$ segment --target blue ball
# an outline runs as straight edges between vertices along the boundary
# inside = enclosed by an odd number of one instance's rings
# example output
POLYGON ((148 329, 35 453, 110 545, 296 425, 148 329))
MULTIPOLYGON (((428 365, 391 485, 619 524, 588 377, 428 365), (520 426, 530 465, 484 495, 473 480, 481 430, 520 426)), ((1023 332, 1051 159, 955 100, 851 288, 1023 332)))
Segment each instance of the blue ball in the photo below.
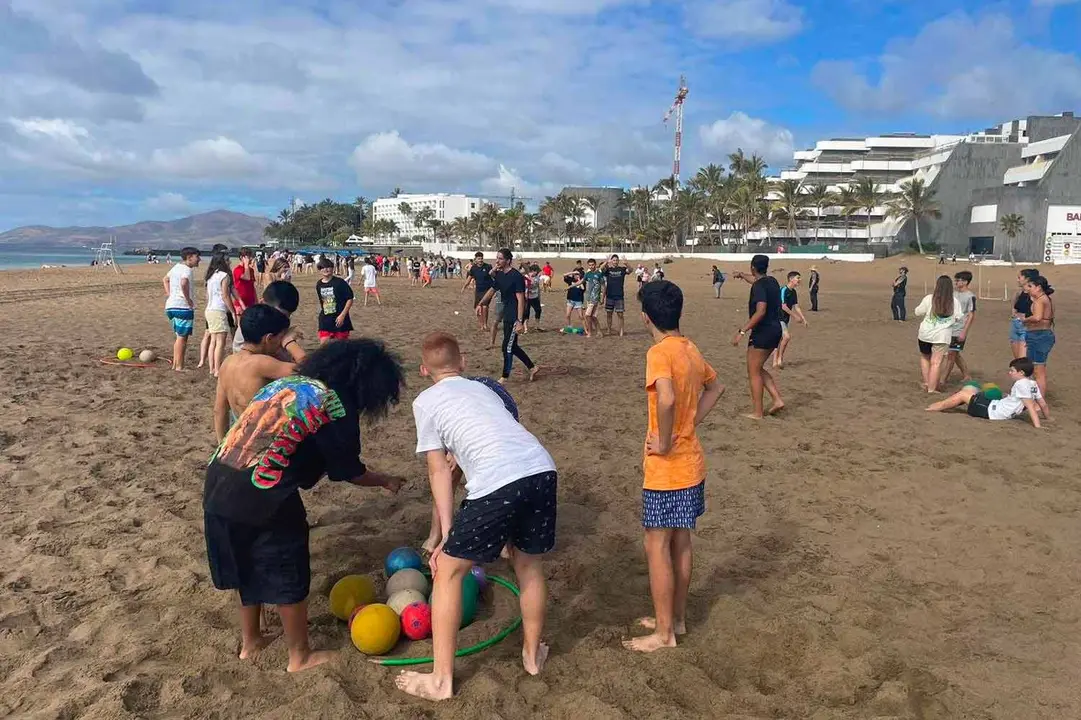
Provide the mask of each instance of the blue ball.
POLYGON ((395 573, 403 569, 411 568, 421 570, 423 566, 422 558, 416 551, 408 547, 399 547, 389 553, 386 558, 384 568, 387 579, 395 573))

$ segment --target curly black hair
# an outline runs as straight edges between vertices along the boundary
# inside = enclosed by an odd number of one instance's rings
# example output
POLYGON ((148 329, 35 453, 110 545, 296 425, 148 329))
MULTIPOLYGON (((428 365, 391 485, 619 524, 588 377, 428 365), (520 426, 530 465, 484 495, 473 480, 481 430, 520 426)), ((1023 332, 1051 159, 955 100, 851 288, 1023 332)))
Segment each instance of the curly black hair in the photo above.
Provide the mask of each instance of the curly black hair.
POLYGON ((319 380, 336 392, 343 404, 371 420, 386 415, 390 406, 399 403, 401 388, 404 382, 403 368, 399 357, 386 349, 383 343, 373 339, 361 339, 332 341, 307 356, 297 367, 297 374, 319 380))

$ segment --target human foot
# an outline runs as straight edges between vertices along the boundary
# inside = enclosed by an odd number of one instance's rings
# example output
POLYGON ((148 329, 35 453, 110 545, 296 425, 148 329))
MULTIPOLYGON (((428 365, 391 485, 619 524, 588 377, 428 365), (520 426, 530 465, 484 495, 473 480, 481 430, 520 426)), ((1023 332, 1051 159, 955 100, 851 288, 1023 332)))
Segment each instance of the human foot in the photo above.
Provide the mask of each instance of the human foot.
POLYGON ((277 636, 273 634, 262 634, 257 638, 250 641, 242 641, 242 645, 239 654, 239 659, 244 660, 253 658, 263 649, 272 643, 277 636))
POLYGON ((742 417, 753 420, 759 420, 764 419, 764 415, 759 415, 752 413, 747 414, 743 414, 742 417))
POLYGON ((409 671, 402 671, 395 680, 395 684, 398 689, 410 695, 423 699, 434 701, 439 701, 449 699, 453 696, 453 685, 450 679, 437 678, 434 674, 409 671))
POLYGON ((767 412, 768 415, 774 415, 778 413, 785 408, 785 402, 777 402, 772 405, 767 412))
POLYGON ((524 648, 522 655, 524 668, 528 674, 535 676, 539 674, 542 670, 549 653, 549 647, 544 643, 540 643, 535 653, 531 658, 528 652, 524 648))
MULTIPOLYGON (((648 616, 639 619, 638 623, 640 626, 650 630, 656 631, 656 621, 655 617, 648 616)), ((673 622, 673 631, 676 636, 687 634, 685 620, 678 620, 673 622)))
POLYGON ((529 376, 529 382, 533 382, 536 378, 541 369, 539 365, 531 369, 529 376))
POLYGON ((672 648, 677 646, 676 639, 674 635, 666 637, 654 633, 646 636, 624 640, 622 644, 624 648, 635 652, 650 653, 663 648, 672 648))
POLYGON ((291 673, 299 672, 310 669, 326 663, 334 659, 336 653, 332 651, 310 651, 295 658, 291 655, 287 668, 287 671, 291 673))

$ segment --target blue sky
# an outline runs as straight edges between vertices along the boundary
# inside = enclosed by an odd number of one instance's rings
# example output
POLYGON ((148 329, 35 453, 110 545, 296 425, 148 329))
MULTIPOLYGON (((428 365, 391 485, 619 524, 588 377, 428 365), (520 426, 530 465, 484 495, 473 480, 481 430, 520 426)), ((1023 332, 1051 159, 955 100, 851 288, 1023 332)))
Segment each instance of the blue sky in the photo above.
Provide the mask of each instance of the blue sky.
POLYGON ((890 0, 296 0, 0 0, 0 230, 27 224, 113 225, 144 219, 167 219, 221 207, 272 216, 295 195, 303 200, 380 196, 398 185, 407 191, 458 191, 543 197, 568 184, 631 185, 654 182, 671 171, 671 131, 661 123, 682 72, 688 76, 683 175, 740 147, 764 155, 774 170, 790 165, 792 151, 823 137, 894 131, 960 133, 1028 114, 1081 110, 1081 0, 1019 0, 998 3, 890 0))

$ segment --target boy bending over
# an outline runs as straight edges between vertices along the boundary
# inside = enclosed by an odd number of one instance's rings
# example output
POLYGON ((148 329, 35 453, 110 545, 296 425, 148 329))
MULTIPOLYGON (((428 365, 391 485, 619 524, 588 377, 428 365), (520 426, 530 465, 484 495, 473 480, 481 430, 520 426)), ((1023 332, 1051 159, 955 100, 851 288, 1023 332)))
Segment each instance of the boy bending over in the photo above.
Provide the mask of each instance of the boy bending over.
POLYGON ((1036 382, 1032 378, 1034 367, 1032 361, 1026 358, 1019 358, 1010 362, 1008 375, 1014 382, 1009 395, 999 400, 992 400, 983 392, 972 386, 968 386, 949 397, 928 407, 927 411, 938 412, 966 405, 968 416, 993 420, 1008 420, 1018 417, 1026 412, 1035 428, 1041 428, 1040 415, 1041 411, 1045 419, 1050 420, 1048 405, 1042 395, 1036 382))
POLYGON ((523 636, 522 664, 529 675, 540 673, 549 650, 542 642, 547 592, 540 556, 552 550, 555 544, 557 475, 554 461, 538 440, 513 418, 500 396, 484 385, 462 376, 464 365, 457 340, 450 334, 438 332, 425 336, 422 347, 422 366, 434 384, 417 396, 412 406, 417 429, 417 452, 426 456, 433 497, 444 535, 429 561, 433 574, 432 615, 434 668, 432 673, 402 672, 395 684, 406 693, 430 700, 444 700, 453 696, 453 665, 461 611, 461 585, 474 563, 493 562, 507 544, 520 589, 523 636), (446 456, 451 452, 465 475, 467 496, 456 516, 453 511, 453 472, 446 456))
POLYGON ((674 284, 663 280, 645 284, 638 293, 644 321, 655 343, 646 354, 646 382, 648 413, 648 433, 645 446, 643 504, 644 543, 655 615, 638 621, 653 634, 624 641, 625 648, 643 653, 677 645, 676 637, 686 633, 686 612, 692 565, 691 531, 705 510, 704 482, 706 473, 704 453, 695 431, 725 391, 712 367, 705 361, 694 343, 680 333, 679 326, 683 303, 682 291, 674 284))
MULTIPOLYGON (((203 501, 205 537, 211 576, 216 589, 239 591, 241 639, 240 659, 250 658, 272 640, 259 629, 262 605, 277 606, 288 647, 288 672, 304 670, 329 661, 335 653, 314 651, 310 646, 307 623, 307 598, 310 587, 309 526, 299 490, 312 488, 323 476, 361 486, 380 486, 397 493, 402 480, 369 470, 360 459, 359 417, 380 418, 399 398, 402 376, 400 361, 378 342, 367 339, 329 343, 299 364, 296 375, 277 380, 259 390, 218 447, 206 470, 203 501)), ((269 350, 284 339, 289 322, 282 316, 276 331, 266 341, 269 350)))

